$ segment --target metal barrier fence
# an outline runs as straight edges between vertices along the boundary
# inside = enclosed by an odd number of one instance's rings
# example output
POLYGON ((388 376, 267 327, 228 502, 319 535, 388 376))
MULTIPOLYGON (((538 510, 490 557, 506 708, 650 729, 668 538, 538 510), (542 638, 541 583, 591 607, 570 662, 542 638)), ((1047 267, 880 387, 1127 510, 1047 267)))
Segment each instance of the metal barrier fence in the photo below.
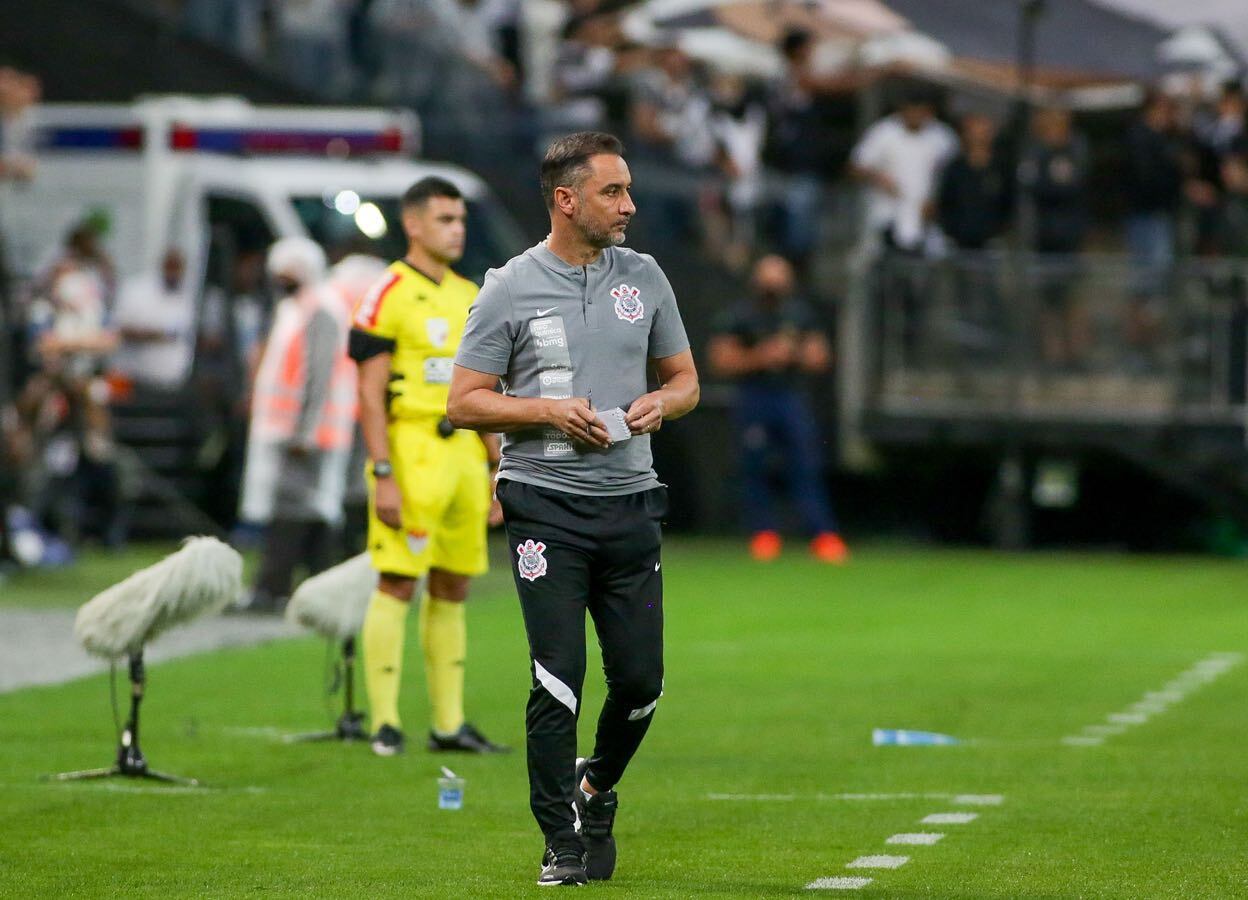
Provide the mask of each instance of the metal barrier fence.
POLYGON ((960 255, 933 262, 889 253, 859 270, 858 308, 845 319, 860 345, 854 354, 862 371, 848 381, 861 393, 850 406, 893 414, 1106 423, 1180 422, 1248 425, 1245 406, 1246 338, 1248 334, 1248 260, 1182 261, 1166 269, 1144 269, 1121 257, 1087 255, 1068 257, 999 253, 960 255))

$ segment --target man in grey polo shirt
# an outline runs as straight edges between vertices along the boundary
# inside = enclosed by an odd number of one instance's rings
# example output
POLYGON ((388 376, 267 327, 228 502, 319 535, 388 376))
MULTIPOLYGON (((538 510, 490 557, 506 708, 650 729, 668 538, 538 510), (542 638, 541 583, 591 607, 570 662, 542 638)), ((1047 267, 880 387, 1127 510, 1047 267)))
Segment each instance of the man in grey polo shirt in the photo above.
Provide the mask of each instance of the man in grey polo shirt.
POLYGON ((699 401, 698 377, 672 289, 652 257, 620 247, 635 208, 629 194, 631 179, 620 142, 608 134, 585 132, 559 139, 549 147, 541 166, 541 189, 550 214, 551 232, 545 241, 490 272, 468 318, 451 380, 448 415, 455 426, 505 433, 497 491, 516 558, 515 577, 531 653, 532 688, 527 707, 527 744, 531 807, 547 843, 539 884, 577 884, 611 877, 615 864, 614 818, 618 800, 614 788, 649 727, 663 685, 662 632, 661 518, 666 510, 666 491, 653 472, 649 436, 665 421, 688 413, 699 401), (592 615, 602 651, 608 689, 591 757, 576 759, 576 725, 585 671, 585 611, 592 615), (661 387, 648 389, 651 367, 661 387))

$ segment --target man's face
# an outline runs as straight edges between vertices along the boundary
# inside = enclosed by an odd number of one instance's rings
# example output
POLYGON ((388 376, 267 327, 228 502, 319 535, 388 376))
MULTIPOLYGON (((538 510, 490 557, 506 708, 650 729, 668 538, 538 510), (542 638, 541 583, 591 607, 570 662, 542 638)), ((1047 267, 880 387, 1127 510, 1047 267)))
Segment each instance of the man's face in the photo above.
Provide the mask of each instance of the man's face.
POLYGON ((1220 104, 1220 110, 1223 117, 1231 119, 1242 119, 1245 115, 1245 100, 1243 94, 1236 93, 1227 96, 1220 104))
POLYGON ((990 149, 995 138, 995 126, 992 120, 985 116, 973 115, 966 117, 963 122, 962 131, 964 144, 969 149, 990 149))
POLYGON ((792 293, 794 285, 794 271, 786 259, 776 255, 768 255, 757 261, 753 271, 752 280, 755 291, 759 297, 765 301, 773 301, 787 296, 792 293))
POLYGON ((164 258, 162 265, 162 274, 167 290, 174 291, 179 287, 182 281, 185 269, 185 261, 179 252, 169 252, 164 258))
POLYGON ((1066 111, 1056 108, 1048 108, 1040 111, 1037 115, 1037 133, 1042 143, 1052 147, 1061 147, 1068 143, 1070 138, 1071 124, 1069 115, 1066 111))
POLYGON ((440 263, 448 265, 458 261, 463 255, 466 237, 466 206, 463 199, 433 196, 427 199, 424 204, 407 208, 403 213, 404 228, 409 240, 418 244, 431 256, 440 263))
POLYGON ((598 154, 590 158, 590 173, 578 189, 573 190, 575 205, 571 219, 590 245, 599 249, 623 244, 627 227, 636 210, 629 193, 631 186, 631 173, 622 157, 609 154, 598 154))
POLYGON ((932 119, 933 113, 931 106, 921 102, 910 102, 901 106, 899 112, 904 125, 909 131, 918 131, 932 119))

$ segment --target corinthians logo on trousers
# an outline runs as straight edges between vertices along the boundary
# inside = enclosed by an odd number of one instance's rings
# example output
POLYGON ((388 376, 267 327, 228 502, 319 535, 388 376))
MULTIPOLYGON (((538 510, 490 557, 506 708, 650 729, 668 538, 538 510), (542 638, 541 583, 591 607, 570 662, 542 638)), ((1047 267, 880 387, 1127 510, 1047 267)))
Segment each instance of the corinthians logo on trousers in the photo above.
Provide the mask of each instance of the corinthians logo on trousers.
POLYGON ((517 568, 521 577, 531 582, 547 574, 547 562, 543 554, 547 546, 543 543, 527 539, 517 547, 518 559, 517 568))

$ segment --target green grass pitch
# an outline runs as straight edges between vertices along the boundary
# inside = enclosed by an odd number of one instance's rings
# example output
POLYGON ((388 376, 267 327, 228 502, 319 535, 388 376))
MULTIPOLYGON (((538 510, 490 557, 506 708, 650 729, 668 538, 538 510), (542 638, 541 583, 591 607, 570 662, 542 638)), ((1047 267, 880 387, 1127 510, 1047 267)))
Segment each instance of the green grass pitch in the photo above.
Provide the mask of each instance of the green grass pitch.
MULTIPOLYGON (((1012 898, 1248 897, 1247 661, 1090 748, 1060 741, 1127 709, 1215 652, 1248 652, 1248 572, 1241 563, 1204 559, 1054 554, 1025 556, 880 546, 861 548, 846 569, 819 567, 795 551, 769 567, 751 564, 735 542, 671 540, 666 553, 667 689, 646 742, 621 786, 616 879, 587 889, 605 896, 690 898, 814 896, 805 886, 820 878, 863 876, 873 881, 837 896, 1012 898), (925 729, 954 735, 963 742, 949 747, 872 747, 873 727, 925 729), (869 855, 908 855, 899 869, 849 869, 846 864, 869 855), (932 846, 886 845, 889 835, 927 831, 946 835, 932 846), (928 813, 977 812, 967 824, 921 825, 928 813), (955 794, 1001 794, 1000 806, 958 806, 955 794)), ((533 897, 541 842, 528 812, 523 754, 485 759, 431 756, 419 744, 427 716, 417 642, 409 638, 402 702, 413 747, 403 758, 377 759, 361 745, 286 745, 271 734, 321 728, 333 720, 335 699, 324 696, 326 646, 306 638, 152 665, 141 744, 154 768, 200 777, 208 788, 178 791, 128 780, 49 785, 40 774, 109 763, 114 744, 106 676, 0 695, 0 895, 19 897, 533 897), (435 778, 445 762, 466 778, 465 807, 458 812, 437 810, 435 778)), ((490 735, 520 747, 528 679, 524 637, 501 546, 493 547, 496 570, 480 584, 470 608, 469 716, 490 735)), ((71 572, 23 577, 0 588, 4 605, 70 605, 161 552, 158 547, 118 560, 92 557, 71 572)), ((581 735, 587 749, 602 694, 600 669, 591 661, 581 735)))

